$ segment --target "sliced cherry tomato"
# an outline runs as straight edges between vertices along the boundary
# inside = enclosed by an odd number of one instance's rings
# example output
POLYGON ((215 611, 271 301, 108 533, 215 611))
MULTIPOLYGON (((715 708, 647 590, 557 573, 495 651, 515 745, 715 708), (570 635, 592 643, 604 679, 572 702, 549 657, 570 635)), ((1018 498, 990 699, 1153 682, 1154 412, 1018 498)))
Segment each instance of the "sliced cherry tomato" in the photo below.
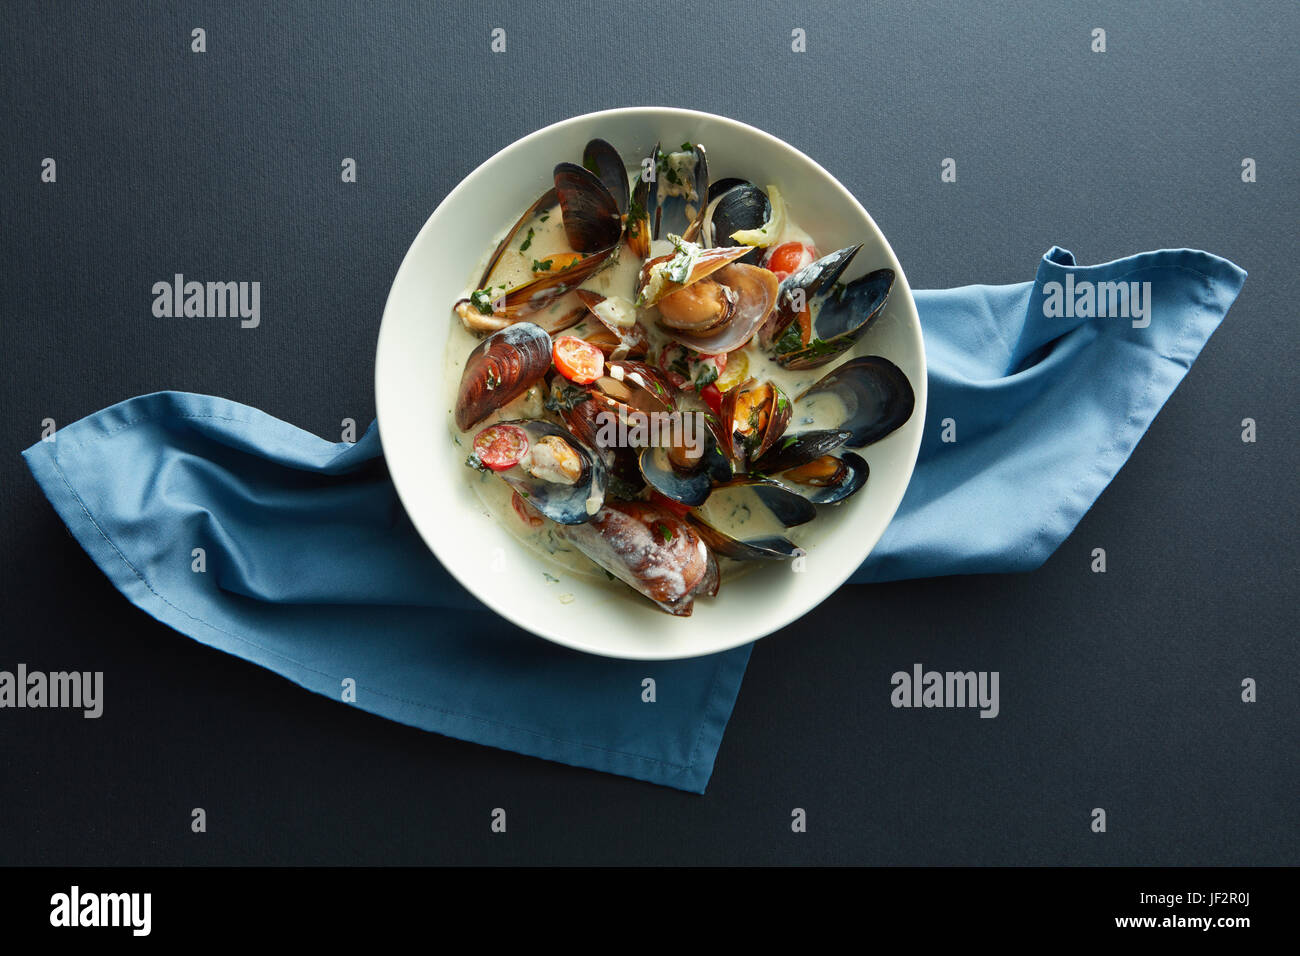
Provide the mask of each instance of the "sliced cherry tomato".
POLYGON ((553 342, 553 360, 558 371, 566 378, 578 384, 590 384, 604 374, 604 356, 599 348, 575 336, 561 336, 553 342))
POLYGON ((497 424, 484 429, 476 436, 473 443, 474 453, 483 465, 495 471, 503 471, 513 467, 527 454, 529 447, 528 435, 518 426, 506 424, 497 424))
POLYGON ((773 248, 767 256, 766 267, 782 279, 817 259, 815 247, 801 242, 787 242, 773 248))
POLYGON ((701 398, 715 415, 719 415, 722 401, 722 394, 715 384, 709 384, 701 389, 699 393, 701 398))
POLYGON ((680 517, 684 517, 691 511, 690 507, 666 496, 657 491, 651 491, 651 501, 659 505, 665 509, 680 517))

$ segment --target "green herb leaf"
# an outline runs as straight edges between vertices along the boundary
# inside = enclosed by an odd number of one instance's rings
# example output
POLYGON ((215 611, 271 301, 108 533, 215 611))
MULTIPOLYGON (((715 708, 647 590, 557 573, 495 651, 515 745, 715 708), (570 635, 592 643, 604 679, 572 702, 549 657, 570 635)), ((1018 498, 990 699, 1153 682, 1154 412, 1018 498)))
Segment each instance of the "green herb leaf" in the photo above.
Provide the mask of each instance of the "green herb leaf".
POLYGON ((534 237, 534 230, 530 227, 528 230, 527 237, 521 245, 519 251, 522 253, 528 250, 534 237))

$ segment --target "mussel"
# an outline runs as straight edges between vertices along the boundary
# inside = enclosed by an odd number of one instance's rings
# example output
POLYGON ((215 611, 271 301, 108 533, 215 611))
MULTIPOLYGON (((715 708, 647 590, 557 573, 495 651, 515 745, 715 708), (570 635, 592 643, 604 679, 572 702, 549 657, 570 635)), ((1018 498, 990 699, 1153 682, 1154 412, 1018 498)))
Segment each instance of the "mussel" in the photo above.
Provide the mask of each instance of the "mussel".
POLYGON ((763 457, 784 434, 792 413, 792 404, 783 391, 773 383, 751 379, 724 394, 721 404, 716 429, 720 446, 729 459, 742 465, 763 457))
POLYGON ((649 503, 621 501, 611 499, 587 522, 562 528, 559 532, 595 563, 651 600, 662 609, 676 616, 688 616, 693 612, 694 598, 700 594, 711 596, 717 594, 720 578, 717 562, 695 527, 668 510, 649 503))
POLYGON ((590 141, 583 150, 583 166, 599 178, 616 202, 617 211, 621 214, 628 212, 629 206, 629 188, 628 171, 618 150, 605 140, 596 138, 590 141))
POLYGON ((551 366, 551 339, 547 332, 533 323, 518 322, 488 336, 470 353, 462 374, 455 411, 456 426, 463 432, 472 428, 493 412, 506 406, 543 378, 551 366))
POLYGON ((517 435, 512 465, 500 468, 499 463, 486 463, 531 506, 546 517, 562 525, 580 524, 590 520, 604 504, 607 482, 606 466, 601 457, 586 447, 573 434, 558 426, 541 420, 516 420, 492 425, 476 438, 476 451, 481 438, 488 432, 511 432, 517 435))
POLYGON ((745 476, 717 487, 704 505, 690 513, 689 518, 710 548, 719 554, 738 560, 780 560, 796 557, 803 550, 783 535, 785 530, 812 521, 816 516, 816 509, 808 499, 769 479, 745 476))
POLYGON ((849 247, 837 251, 804 267, 781 282, 777 305, 759 340, 769 342, 774 359, 785 368, 804 369, 822 366, 850 348, 882 313, 895 279, 895 272, 889 268, 879 269, 842 285, 838 279, 859 247, 849 247))
POLYGON ((845 361, 795 398, 795 414, 820 420, 836 430, 849 432, 845 447, 862 448, 882 439, 903 425, 912 415, 915 405, 915 393, 905 374, 895 364, 880 356, 864 356, 845 361))
POLYGON ((774 274, 765 269, 735 262, 748 253, 748 247, 716 248, 707 249, 677 239, 677 252, 647 261, 642 268, 639 295, 641 305, 658 305, 660 327, 677 342, 703 354, 719 354, 740 348, 750 340, 766 320, 777 300, 778 282, 774 274))
POLYGON ((680 412, 683 430, 689 420, 695 427, 694 442, 684 441, 685 432, 675 436, 671 444, 650 445, 639 450, 638 458, 639 469, 644 481, 662 495, 688 507, 697 507, 707 500, 715 485, 729 480, 733 473, 732 467, 720 450, 714 433, 703 423, 704 412, 680 412))
POLYGON ((562 210, 564 230, 571 249, 581 253, 592 254, 611 249, 619 242, 623 231, 621 213, 618 202, 600 176, 584 167, 563 161, 554 168, 555 190, 562 210))
POLYGON ((825 429, 787 435, 764 455, 751 463, 751 473, 773 478, 815 504, 831 504, 844 500, 862 488, 870 473, 866 461, 852 452, 839 451, 852 436, 852 431, 825 429))
MULTIPOLYGON (((764 191, 748 181, 736 179, 726 179, 710 185, 709 194, 709 205, 704 224, 704 239, 709 246, 734 247, 743 245, 731 237, 734 232, 761 229, 772 215, 772 204, 764 191)), ((764 249, 756 247, 746 247, 750 250, 738 261, 757 266, 761 261, 764 249)))

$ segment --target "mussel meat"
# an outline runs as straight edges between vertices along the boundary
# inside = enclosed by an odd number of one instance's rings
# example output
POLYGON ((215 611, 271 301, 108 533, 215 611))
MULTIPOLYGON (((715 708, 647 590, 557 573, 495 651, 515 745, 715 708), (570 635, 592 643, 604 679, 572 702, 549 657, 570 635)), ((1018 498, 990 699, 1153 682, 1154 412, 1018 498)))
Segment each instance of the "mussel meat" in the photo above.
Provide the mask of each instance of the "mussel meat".
POLYGON ((604 503, 607 482, 605 462, 566 430, 548 422, 537 420, 517 420, 494 424, 475 437, 475 449, 482 465, 491 469, 542 515, 562 525, 579 524, 590 520, 604 503), (508 440, 512 446, 505 460, 486 458, 480 448, 508 440))

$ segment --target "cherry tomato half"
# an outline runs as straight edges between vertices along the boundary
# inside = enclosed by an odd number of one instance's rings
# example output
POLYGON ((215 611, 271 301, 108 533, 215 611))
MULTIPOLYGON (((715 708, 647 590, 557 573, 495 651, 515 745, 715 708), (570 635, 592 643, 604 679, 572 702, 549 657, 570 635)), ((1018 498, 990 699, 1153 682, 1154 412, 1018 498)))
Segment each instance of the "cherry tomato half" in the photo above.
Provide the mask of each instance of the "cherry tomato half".
POLYGON ((715 415, 720 414, 720 409, 722 401, 722 394, 715 384, 709 384, 701 389, 699 393, 701 398, 715 415))
POLYGON ((604 356, 599 348, 575 336, 562 336, 554 340, 553 349, 553 361, 558 371, 566 378, 578 384, 589 384, 600 378, 604 371, 604 356))
POLYGON ((497 424, 484 429, 476 435, 473 443, 474 453, 483 465, 495 471, 503 471, 513 467, 527 454, 529 447, 528 435, 518 426, 506 424, 497 424))
POLYGON ((773 248, 767 256, 766 267, 781 279, 816 260, 816 250, 810 245, 800 242, 787 242, 773 248))

